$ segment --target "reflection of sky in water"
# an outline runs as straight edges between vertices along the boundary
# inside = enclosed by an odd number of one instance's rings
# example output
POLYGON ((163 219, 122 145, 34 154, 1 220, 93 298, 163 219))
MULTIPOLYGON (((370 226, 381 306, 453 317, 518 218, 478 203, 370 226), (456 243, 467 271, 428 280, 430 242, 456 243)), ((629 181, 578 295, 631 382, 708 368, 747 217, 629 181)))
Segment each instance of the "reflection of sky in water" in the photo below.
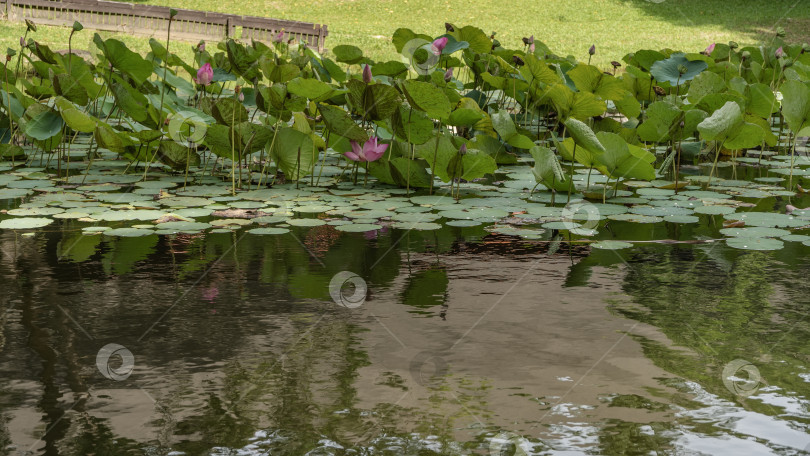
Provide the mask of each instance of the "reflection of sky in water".
MULTIPOLYGON (((663 431, 674 441, 676 454, 736 454, 745 455, 786 454, 785 451, 805 450, 810 443, 810 436, 803 429, 807 425, 796 421, 787 421, 746 410, 705 391, 701 386, 693 382, 683 384, 703 407, 692 410, 682 409, 675 414, 676 427, 663 431), (698 432, 694 428, 697 423, 709 423, 717 431, 726 430, 714 435, 698 432)), ((549 425, 546 438, 539 442, 509 433, 500 433, 485 440, 483 450, 518 446, 527 455, 562 455, 599 454, 600 428, 588 423, 572 420, 564 424, 549 425)), ((324 437, 309 454, 316 455, 342 454, 347 448, 365 454, 375 454, 386 451, 402 452, 396 454, 446 454, 455 455, 467 454, 460 444, 443 442, 435 436, 424 436, 414 433, 406 437, 377 436, 367 445, 348 448, 324 437)), ((258 431, 247 446, 236 449, 219 448, 211 454, 224 456, 234 454, 248 456, 268 454, 266 449, 281 446, 286 439, 279 432, 258 431)), ((766 387, 751 398, 779 407, 806 420, 808 416, 806 400, 777 394, 778 387, 766 387)), ((564 402, 554 407, 552 413, 572 418, 594 408, 564 402)), ((650 425, 643 425, 638 428, 638 434, 652 436, 656 433, 650 425)))

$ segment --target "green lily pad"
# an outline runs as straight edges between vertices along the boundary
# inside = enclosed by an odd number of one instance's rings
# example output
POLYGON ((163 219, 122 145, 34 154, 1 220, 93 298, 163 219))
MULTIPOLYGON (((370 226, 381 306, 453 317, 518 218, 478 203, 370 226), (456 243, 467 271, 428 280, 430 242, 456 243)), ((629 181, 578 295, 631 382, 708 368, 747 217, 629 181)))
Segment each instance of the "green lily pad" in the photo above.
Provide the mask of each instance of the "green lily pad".
POLYGON ((292 219, 287 221, 288 224, 292 226, 305 227, 312 227, 325 225, 327 223, 323 220, 319 219, 292 219))
POLYGON ((258 235, 275 235, 288 233, 289 229, 285 228, 271 227, 266 228, 256 228, 248 230, 247 233, 258 235))
POLYGON ((739 228, 725 228, 720 230, 720 233, 727 236, 738 237, 753 237, 757 238, 774 237, 780 237, 790 235, 790 231, 776 228, 760 227, 743 227, 739 228))
MULTIPOLYGON (((424 231, 441 229, 442 227, 440 224, 428 222, 393 222, 392 227, 399 229, 411 230, 424 231)), ((337 228, 340 229, 340 227, 337 228)))
POLYGON ((699 217, 691 215, 670 215, 664 217, 664 221, 672 223, 686 224, 697 223, 700 221, 699 217))
POLYGON ((456 227, 471 227, 480 226, 483 222, 476 220, 468 220, 461 219, 457 220, 451 220, 445 223, 446 225, 456 227))
POLYGON ((737 210, 733 207, 716 205, 710 205, 706 206, 695 207, 694 212, 696 213, 708 215, 725 215, 733 213, 737 210))
POLYGON ((339 231, 348 232, 366 232, 371 231, 378 230, 382 228, 382 226, 373 224, 363 223, 354 223, 352 224, 340 225, 335 228, 339 231))
POLYGON ((137 237, 150 235, 155 234, 154 231, 145 229, 133 228, 117 228, 104 231, 103 233, 105 236, 128 237, 137 237))
POLYGON ((174 221, 170 222, 160 223, 156 225, 156 228, 162 230, 190 231, 201 231, 210 228, 210 225, 207 223, 198 222, 180 221, 174 221))
POLYGON ((40 228, 53 223, 53 219, 43 218, 25 217, 27 218, 16 218, 0 221, 0 229, 24 230, 40 228))
POLYGON ((784 247, 783 241, 777 239, 767 238, 745 237, 734 237, 726 240, 727 245, 736 249, 753 250, 778 250, 784 247))
POLYGON ((782 236, 779 238, 785 241, 796 242, 805 242, 810 241, 810 236, 806 235, 796 234, 791 234, 789 235, 782 236))
POLYGON ((629 248, 633 247, 633 244, 624 241, 612 240, 605 240, 594 243, 592 243, 590 247, 594 248, 608 250, 617 250, 622 249, 629 248))
POLYGON ((809 224, 809 222, 793 216, 784 214, 764 212, 755 212, 751 211, 738 213, 728 214, 723 217, 727 220, 743 221, 748 226, 771 227, 800 227, 809 224))

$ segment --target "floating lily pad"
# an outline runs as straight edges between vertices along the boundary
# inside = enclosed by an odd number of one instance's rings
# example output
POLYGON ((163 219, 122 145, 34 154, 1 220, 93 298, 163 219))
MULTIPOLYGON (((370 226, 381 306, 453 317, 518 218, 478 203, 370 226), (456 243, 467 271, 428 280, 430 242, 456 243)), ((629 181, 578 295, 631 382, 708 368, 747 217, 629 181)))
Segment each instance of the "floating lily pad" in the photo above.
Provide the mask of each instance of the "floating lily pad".
POLYGON ((271 227, 265 228, 254 228, 247 231, 247 233, 258 235, 275 235, 288 233, 289 229, 285 228, 271 227))
POLYGON ((691 215, 670 215, 664 217, 664 221, 672 223, 686 224, 697 223, 701 220, 699 217, 691 215))
POLYGON ((54 222, 52 219, 31 217, 26 217, 22 218, 18 218, 8 219, 0 221, 0 229, 25 230, 30 229, 34 229, 46 226, 54 222))
POLYGON ((458 220, 451 220, 445 223, 446 225, 456 227, 472 227, 479 226, 483 223, 477 220, 465 220, 462 219, 458 220))
POLYGON ((103 231, 104 236, 129 237, 137 237, 150 235, 155 234, 154 231, 145 229, 133 228, 117 228, 103 231))
POLYGON ((638 223, 657 223, 663 221, 663 217, 637 214, 631 214, 620 214, 612 215, 608 216, 609 219, 617 221, 624 221, 638 223))
POLYGON ((53 215, 58 214, 64 212, 64 209, 55 207, 20 207, 20 208, 9 210, 8 213, 9 215, 18 216, 38 216, 53 215))
POLYGON ((782 236, 779 238, 785 241, 796 242, 803 242, 810 241, 810 236, 806 235, 796 234, 790 234, 788 235, 782 236))
POLYGON ((159 203, 165 206, 172 207, 186 207, 205 206, 210 204, 212 201, 206 198, 190 197, 168 197, 159 200, 159 203))
POLYGON ((379 225, 364 223, 356 224, 358 223, 351 223, 353 224, 340 225, 335 228, 339 231, 348 232, 365 232, 377 230, 383 228, 379 225))
POLYGON ((772 237, 780 237, 790 235, 790 231, 776 228, 760 227, 743 227, 739 228, 725 228, 720 230, 720 233, 727 236, 738 237, 753 237, 757 238, 772 237))
POLYGON ((809 224, 810 222, 790 215, 776 213, 760 212, 755 212, 745 212, 728 214, 723 217, 727 220, 732 220, 743 221, 748 226, 773 227, 799 227, 809 224))
POLYGON ((164 230, 189 231, 201 231, 210 228, 210 225, 207 223, 198 222, 180 221, 172 221, 170 222, 160 223, 155 226, 157 229, 164 230))
POLYGON ((734 237, 726 240, 727 245, 736 249, 753 250, 778 250, 784 247, 783 241, 777 239, 767 238, 745 237, 734 237))
POLYGON ((236 226, 241 226, 248 225, 252 223, 252 221, 247 219, 235 219, 223 219, 210 221, 209 225, 217 227, 236 226))
POLYGON ((592 243, 590 247, 594 248, 608 250, 616 250, 633 247, 633 244, 624 241, 612 240, 605 240, 594 243, 592 243))
MULTIPOLYGON (((395 222, 391 225, 395 228, 410 230, 424 231, 441 229, 442 226, 440 224, 428 222, 395 222)), ((343 227, 338 227, 339 229, 343 227)))
POLYGON ((704 206, 696 207, 693 212, 707 215, 725 215, 733 213, 737 210, 733 207, 716 205, 708 205, 704 206))
POLYGON ((312 227, 325 225, 327 223, 323 220, 319 219, 292 219, 287 221, 287 223, 292 226, 305 227, 312 227))

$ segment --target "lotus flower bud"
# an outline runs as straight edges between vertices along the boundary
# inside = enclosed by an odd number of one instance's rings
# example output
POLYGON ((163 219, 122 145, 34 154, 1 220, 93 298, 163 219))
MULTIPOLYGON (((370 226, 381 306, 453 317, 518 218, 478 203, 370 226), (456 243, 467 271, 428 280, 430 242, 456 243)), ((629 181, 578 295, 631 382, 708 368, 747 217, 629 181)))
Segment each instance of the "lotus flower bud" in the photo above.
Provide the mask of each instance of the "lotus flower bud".
POLYGON ((525 63, 519 56, 515 55, 514 55, 512 59, 516 66, 523 66, 525 63))
POLYGON ((775 55, 777 58, 781 58, 785 56, 786 55, 781 46, 775 50, 775 55))
POLYGON ((362 75, 363 81, 367 84, 371 83, 373 78, 370 65, 366 64, 363 69, 362 75))
POLYGON ((454 32, 455 30, 454 26, 451 24, 446 22, 445 25, 446 30, 449 34, 449 32, 454 32))
POLYGON ((209 63, 205 63, 197 72, 197 82, 202 85, 206 86, 210 85, 213 80, 213 69, 209 63))
POLYGON ((451 67, 445 72, 444 77, 445 82, 449 82, 452 79, 453 75, 453 68, 451 67))
POLYGON ((528 51, 530 52, 528 53, 534 54, 535 50, 535 44, 532 42, 529 46, 528 51))
POLYGON ((442 51, 446 46, 448 41, 448 37, 440 37, 432 42, 431 49, 434 55, 441 55, 442 51))
POLYGON ((716 43, 712 43, 704 50, 703 54, 707 56, 710 56, 714 50, 716 45, 716 43))
POLYGON ((596 51, 595 44, 594 44, 589 48, 588 52, 591 56, 595 55, 596 51))
POLYGON ((239 102, 244 102, 245 97, 243 92, 239 92, 237 98, 239 102))
POLYGON ((201 40, 198 45, 197 47, 197 51, 200 52, 204 52, 205 50, 205 41, 201 40))
POLYGON ((460 156, 461 155, 465 155, 467 151, 467 147, 466 144, 462 144, 458 152, 460 156))
POLYGON ((21 36, 19 42, 21 47, 25 47, 26 43, 24 37, 21 36))

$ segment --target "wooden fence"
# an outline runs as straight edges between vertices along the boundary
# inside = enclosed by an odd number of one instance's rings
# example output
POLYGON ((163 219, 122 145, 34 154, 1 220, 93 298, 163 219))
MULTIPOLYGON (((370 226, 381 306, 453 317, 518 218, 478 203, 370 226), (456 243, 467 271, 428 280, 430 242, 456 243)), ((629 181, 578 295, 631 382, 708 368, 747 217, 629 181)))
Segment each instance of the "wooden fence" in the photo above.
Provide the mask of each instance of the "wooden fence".
MULTIPOLYGON (((36 24, 70 26, 77 21, 87 28, 122 33, 166 38, 170 8, 166 7, 100 0, 0 0, 0 7, 8 19, 18 21, 29 19, 36 24)), ((284 31, 284 39, 302 40, 322 52, 328 31, 325 25, 252 16, 246 16, 182 9, 177 9, 178 13, 173 19, 171 32, 173 38, 192 42, 200 40, 219 40, 229 37, 236 38, 237 30, 241 28, 240 38, 261 41, 271 41, 280 31, 284 31)))

